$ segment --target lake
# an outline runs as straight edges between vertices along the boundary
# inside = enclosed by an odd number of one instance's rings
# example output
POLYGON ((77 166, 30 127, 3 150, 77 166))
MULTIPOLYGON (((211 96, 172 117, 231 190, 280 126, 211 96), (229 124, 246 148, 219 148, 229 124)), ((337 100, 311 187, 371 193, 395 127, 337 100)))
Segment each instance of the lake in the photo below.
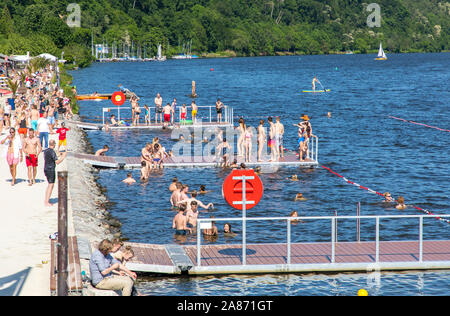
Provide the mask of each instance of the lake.
MULTIPOLYGON (((404 196, 406 204, 419 206, 436 214, 448 214, 450 161, 448 153, 450 133, 393 119, 392 116, 450 130, 449 109, 450 53, 437 54, 392 54, 387 61, 375 61, 373 55, 341 55, 172 60, 166 62, 97 64, 72 73, 79 94, 112 93, 120 83, 141 97, 140 104, 152 104, 156 93, 160 93, 164 104, 177 98, 177 105, 190 104, 191 81, 196 80, 197 105, 214 105, 217 98, 234 109, 235 123, 242 116, 248 125, 256 127, 260 119, 279 116, 285 127, 284 146, 295 151, 297 144, 297 128, 292 125, 299 122, 302 114, 310 116, 314 135, 319 137, 319 168, 263 168, 261 179, 264 185, 264 195, 260 204, 248 212, 249 217, 288 216, 294 209, 302 216, 356 215, 356 203, 361 202, 361 215, 424 214, 411 207, 401 212, 382 202, 382 198, 345 182, 320 166, 328 167, 352 181, 379 192, 389 191, 395 197, 404 196), (310 90, 314 75, 330 93, 304 94, 301 90, 310 90), (294 196, 300 191, 308 200, 294 203, 294 196), (287 179, 295 174, 300 179, 296 182, 287 179)), ((173 243, 195 244, 195 236, 179 241, 175 239, 171 227, 174 212, 170 207, 168 187, 174 176, 194 190, 203 184, 211 192, 198 198, 205 203, 214 202, 215 209, 200 213, 200 217, 238 217, 242 214, 228 205, 222 197, 221 186, 229 171, 211 168, 176 168, 152 173, 149 183, 127 186, 121 183, 129 170, 103 170, 99 172, 99 183, 107 189, 106 195, 113 204, 109 210, 122 224, 122 234, 134 242, 162 244, 173 243)), ((367 280, 366 274, 341 274, 333 276, 293 275, 238 276, 191 278, 159 278, 141 281, 138 286, 141 291, 154 295, 181 293, 185 295, 353 295, 367 280)), ((381 283, 372 288, 371 295, 446 295, 450 288, 450 271, 394 273, 382 274, 381 283)), ((175 144, 170 131, 150 130, 124 130, 108 132, 90 131, 86 133, 95 150, 108 143, 111 156, 139 156, 142 147, 157 135, 168 151, 175 144)), ((418 240, 418 219, 389 220, 381 221, 380 240, 418 240)), ((256 222, 247 228, 247 243, 283 242, 286 237, 285 222, 256 222)), ((292 230, 292 242, 330 241, 330 221, 311 221, 296 225, 292 230)), ((424 220, 424 240, 450 239, 450 224, 432 218, 424 220)), ((81 116, 88 121, 101 120, 103 107, 115 107, 109 102, 79 101, 81 116)), ((338 222, 338 241, 355 241, 355 221, 338 222)), ((375 228, 373 221, 361 220, 361 240, 374 240, 375 228)), ((240 243, 242 227, 236 223, 232 227, 239 235, 228 239, 221 234, 215 243, 240 243)), ((140 170, 132 170, 134 178, 139 179, 140 170)), ((199 117, 206 117, 210 114, 200 110, 199 117)))

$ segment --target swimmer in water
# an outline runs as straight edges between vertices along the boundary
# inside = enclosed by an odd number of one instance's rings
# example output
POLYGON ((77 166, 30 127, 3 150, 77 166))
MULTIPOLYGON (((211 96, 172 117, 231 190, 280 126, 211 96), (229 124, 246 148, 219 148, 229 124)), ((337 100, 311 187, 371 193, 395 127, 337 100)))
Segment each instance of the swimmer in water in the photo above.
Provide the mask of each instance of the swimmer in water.
POLYGON ((225 223, 223 229, 224 235, 227 237, 233 237, 237 235, 237 234, 233 232, 231 228, 231 224, 229 223, 225 223))
MULTIPOLYGON (((304 223, 304 221, 296 219, 292 220, 290 222, 295 225, 299 223, 304 223)), ((290 215, 290 217, 296 218, 297 216, 298 218, 298 212, 296 211, 292 211, 290 215)))
POLYGON ((302 193, 298 193, 296 196, 294 201, 306 201, 307 199, 303 197, 303 194, 302 193))
POLYGON ((200 189, 198 193, 199 194, 205 194, 207 193, 212 191, 206 190, 206 189, 205 185, 200 185, 200 189))
POLYGON ((402 210, 408 207, 404 204, 404 198, 403 196, 399 196, 398 199, 398 204, 396 205, 396 209, 402 210))
POLYGON ((177 177, 174 177, 171 184, 170 183, 169 190, 171 192, 175 192, 173 191, 177 190, 177 186, 176 185, 178 181, 177 177))
POLYGON ((288 180, 297 181, 298 181, 298 179, 297 175, 293 175, 289 178, 287 178, 288 180))
POLYGON ((128 177, 121 182, 128 184, 133 184, 137 182, 133 179, 133 178, 131 173, 128 173, 127 176, 128 177))
POLYGON ((385 192, 383 195, 385 199, 384 202, 394 202, 394 200, 389 192, 385 192))

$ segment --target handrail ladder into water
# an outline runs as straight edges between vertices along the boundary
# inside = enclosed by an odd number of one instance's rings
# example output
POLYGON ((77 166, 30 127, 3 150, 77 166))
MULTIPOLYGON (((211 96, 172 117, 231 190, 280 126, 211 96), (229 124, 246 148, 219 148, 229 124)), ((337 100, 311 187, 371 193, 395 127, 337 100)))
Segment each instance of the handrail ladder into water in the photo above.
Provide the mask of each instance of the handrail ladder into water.
MULTIPOLYGON (((286 238, 287 242, 286 257, 286 264, 291 266, 291 221, 298 220, 331 220, 331 264, 336 264, 336 246, 337 242, 335 233, 336 229, 336 220, 339 219, 357 219, 355 220, 367 219, 375 220, 375 263, 380 263, 380 236, 380 219, 387 219, 419 218, 419 255, 418 262, 423 264, 423 218, 433 218, 435 215, 378 215, 362 216, 358 216, 337 216, 287 217, 258 217, 228 218, 198 219, 197 234, 197 267, 201 267, 201 238, 200 229, 201 223, 210 223, 214 221, 228 222, 235 221, 242 221, 243 225, 243 232, 245 232, 245 226, 248 221, 286 221, 287 225, 287 234, 286 238)), ((244 260, 247 248, 245 240, 243 238, 242 247, 242 266, 248 264, 244 260)), ((438 215, 441 217, 450 217, 447 213, 446 215, 438 215)))

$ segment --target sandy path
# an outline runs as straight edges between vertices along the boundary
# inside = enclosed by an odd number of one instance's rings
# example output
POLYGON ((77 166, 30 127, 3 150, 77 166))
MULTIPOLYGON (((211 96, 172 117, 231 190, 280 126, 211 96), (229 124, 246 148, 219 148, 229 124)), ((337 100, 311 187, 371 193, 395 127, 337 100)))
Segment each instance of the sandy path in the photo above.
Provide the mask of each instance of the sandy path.
MULTIPOLYGON (((0 238, 1 242, 0 253, 0 278, 9 276, 25 269, 31 268, 30 272, 19 295, 24 296, 35 295, 44 296, 50 294, 49 284, 50 266, 50 244, 49 235, 57 231, 57 204, 50 208, 44 207, 44 199, 47 182, 43 170, 44 164, 43 153, 40 154, 36 184, 30 187, 27 182, 28 177, 25 160, 17 166, 17 184, 12 188, 11 183, 11 177, 6 159, 3 155, 4 145, 0 145, 0 194, 1 198, 0 217, 0 238)), ((56 181, 51 199, 51 203, 57 203, 58 190, 56 181)), ((65 160, 62 164, 58 165, 56 171, 66 170, 65 160)), ((2 140, 6 135, 5 129, 0 137, 2 140)), ((57 139, 57 135, 50 135, 50 139, 57 139)))

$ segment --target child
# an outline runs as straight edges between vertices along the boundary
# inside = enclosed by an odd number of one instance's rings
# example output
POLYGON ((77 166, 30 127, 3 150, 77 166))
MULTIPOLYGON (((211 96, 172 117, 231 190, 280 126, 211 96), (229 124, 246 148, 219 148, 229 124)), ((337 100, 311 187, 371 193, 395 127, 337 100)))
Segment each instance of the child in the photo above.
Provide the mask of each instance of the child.
POLYGON ((192 118, 193 124, 196 124, 197 122, 197 116, 198 108, 195 102, 196 101, 192 101, 191 105, 192 109, 192 118))
POLYGON ((63 121, 61 124, 61 128, 59 128, 56 132, 58 135, 59 133, 59 139, 58 154, 60 151, 60 147, 63 146, 66 151, 67 143, 66 137, 67 131, 71 130, 70 129, 65 127, 65 123, 63 121))
POLYGON ((185 125, 186 124, 186 120, 187 112, 186 104, 183 104, 181 110, 181 125, 185 125))

